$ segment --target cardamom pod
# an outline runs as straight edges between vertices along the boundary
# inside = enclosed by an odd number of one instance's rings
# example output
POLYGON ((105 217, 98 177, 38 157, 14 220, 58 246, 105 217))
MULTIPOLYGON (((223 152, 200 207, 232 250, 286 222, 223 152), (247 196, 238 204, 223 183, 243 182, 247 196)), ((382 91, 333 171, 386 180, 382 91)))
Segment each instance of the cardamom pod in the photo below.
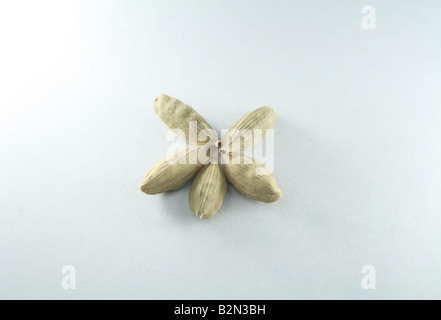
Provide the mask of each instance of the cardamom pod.
POLYGON ((228 179, 237 190, 248 198, 268 203, 277 201, 282 196, 282 192, 278 187, 275 177, 265 165, 258 162, 254 159, 242 154, 236 154, 226 153, 222 155, 222 166, 228 179))
POLYGON ((173 190, 177 190, 187 183, 196 173, 201 168, 203 164, 199 162, 197 155, 198 148, 194 147, 190 147, 179 151, 178 151, 171 156, 161 160, 148 170, 143 181, 142 181, 140 189, 145 193, 151 195, 173 190))
POLYGON ((219 210, 223 203, 223 201, 227 188, 225 176, 219 164, 211 163, 202 168, 196 177, 192 184, 189 195, 189 203, 190 207, 197 216, 204 219, 212 217, 219 210))
POLYGON ((207 142, 217 143, 217 136, 215 132, 204 118, 190 106, 175 98, 162 94, 155 99, 154 106, 154 110, 170 129, 179 136, 185 139, 192 144, 203 145, 207 142), (198 137, 208 140, 200 141, 199 142, 198 137), (194 122, 194 129, 190 128, 194 122), (203 135, 199 135, 203 130, 203 135))
POLYGON ((223 148, 228 148, 226 152, 233 152, 242 151, 251 147, 260 141, 266 134, 266 130, 271 128, 275 120, 275 112, 271 107, 265 106, 253 111, 245 115, 234 123, 222 140, 222 144, 223 148), (262 134, 254 134, 256 129, 260 129, 262 134))

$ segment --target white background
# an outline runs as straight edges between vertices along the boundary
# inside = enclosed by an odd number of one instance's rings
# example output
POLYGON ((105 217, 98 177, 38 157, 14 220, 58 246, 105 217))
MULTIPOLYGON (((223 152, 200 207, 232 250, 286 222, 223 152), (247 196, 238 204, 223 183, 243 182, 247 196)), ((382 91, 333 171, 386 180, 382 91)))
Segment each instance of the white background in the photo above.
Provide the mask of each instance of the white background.
POLYGON ((441 298, 441 8, 440 1, 103 1, 5 1, 0 4, 0 298, 47 298, 68 299, 91 298, 255 299, 334 298, 441 298), (263 105, 271 105, 278 115, 275 124, 275 174, 284 197, 271 205, 251 201, 229 187, 223 206, 212 220, 198 220, 187 206, 188 187, 166 194, 149 197, 138 190, 145 171, 165 155, 170 143, 165 140, 167 128, 153 111, 153 99, 164 92, 194 106, 216 130, 227 128, 244 114, 263 105), (72 264, 76 269, 76 291, 61 289, 61 267, 72 264), (377 290, 367 291, 361 288, 363 265, 376 266, 377 290), (376 7, 377 30, 362 30, 362 6, 370 4, 376 7))

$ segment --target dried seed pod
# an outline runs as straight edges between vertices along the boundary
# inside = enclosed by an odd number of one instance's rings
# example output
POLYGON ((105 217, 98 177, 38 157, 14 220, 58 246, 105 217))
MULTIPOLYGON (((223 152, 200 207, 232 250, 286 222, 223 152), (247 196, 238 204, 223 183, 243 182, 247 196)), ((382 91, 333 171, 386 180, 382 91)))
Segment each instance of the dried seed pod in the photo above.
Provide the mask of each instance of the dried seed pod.
POLYGON ((142 182, 140 187, 143 192, 151 195, 173 190, 177 190, 187 183, 196 173, 201 168, 203 164, 199 162, 197 155, 198 149, 195 147, 191 147, 176 152, 171 156, 161 160, 148 170, 143 181, 142 182))
POLYGON ((219 164, 211 163, 202 168, 196 177, 192 184, 189 195, 189 204, 194 213, 200 218, 211 218, 219 210, 222 205, 227 188, 225 176, 219 164))
POLYGON ((190 106, 175 98, 162 94, 155 99, 154 106, 154 110, 170 129, 176 133, 179 136, 185 139, 192 144, 203 145, 207 142, 217 143, 217 135, 205 119, 190 106), (205 141, 198 141, 198 137, 208 140, 205 141), (190 126, 194 125, 194 129, 190 126))
POLYGON ((222 165, 228 179, 237 190, 248 198, 268 203, 277 201, 282 196, 282 192, 278 187, 274 176, 268 168, 254 159, 241 154, 235 154, 227 153, 222 155, 222 165), (240 163, 236 164, 235 163, 240 161, 240 163))
POLYGON ((266 134, 266 130, 271 128, 275 120, 275 111, 270 107, 266 106, 257 109, 245 115, 233 124, 223 139, 222 146, 227 149, 227 152, 231 152, 242 151, 251 147, 261 140, 266 134), (255 134, 257 129, 261 129, 261 134, 255 134))

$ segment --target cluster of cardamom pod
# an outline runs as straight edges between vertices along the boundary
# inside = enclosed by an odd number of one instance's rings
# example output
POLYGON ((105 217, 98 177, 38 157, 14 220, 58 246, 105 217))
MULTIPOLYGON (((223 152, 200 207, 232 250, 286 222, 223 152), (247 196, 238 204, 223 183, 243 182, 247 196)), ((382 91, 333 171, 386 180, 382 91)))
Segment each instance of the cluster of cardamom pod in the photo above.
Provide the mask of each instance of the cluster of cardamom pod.
POLYGON ((234 123, 222 140, 218 141, 213 130, 206 120, 191 107, 177 99, 161 94, 154 102, 154 110, 170 129, 194 145, 179 151, 168 157, 161 160, 148 170, 141 185, 141 191, 151 195, 178 189, 185 185, 194 175, 198 173, 191 186, 189 197, 189 205, 193 212, 200 218, 210 218, 221 208, 227 189, 226 176, 231 184, 241 193, 248 198, 268 203, 276 201, 281 197, 282 193, 278 187, 274 176, 268 168, 254 159, 240 153, 244 150, 251 147, 259 141, 255 139, 243 139, 240 133, 247 132, 251 133, 257 130, 261 130, 264 136, 267 129, 271 128, 275 119, 275 111, 270 107, 261 107, 247 114, 234 123), (208 147, 209 151, 216 150, 216 155, 211 154, 210 161, 202 163, 198 155, 203 147, 208 147), (208 140, 208 146, 206 141, 200 141, 193 136, 205 130, 210 136, 210 131, 214 133, 208 140), (195 132, 191 132, 190 127, 191 122, 197 124, 195 132), (220 155, 221 162, 216 161, 220 155))

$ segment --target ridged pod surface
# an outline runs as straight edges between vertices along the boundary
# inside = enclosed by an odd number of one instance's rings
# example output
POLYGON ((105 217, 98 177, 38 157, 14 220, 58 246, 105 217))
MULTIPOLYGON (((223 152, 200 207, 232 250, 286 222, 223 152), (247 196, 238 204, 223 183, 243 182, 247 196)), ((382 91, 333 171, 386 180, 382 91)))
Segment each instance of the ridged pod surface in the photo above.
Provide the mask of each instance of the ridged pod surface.
POLYGON ((222 155, 222 166, 227 177, 230 182, 237 190, 248 198, 268 203, 277 201, 282 195, 282 191, 278 188, 276 180, 274 176, 266 166, 249 157, 242 154, 235 154, 227 153, 222 155), (233 156, 237 158, 233 162, 233 156), (237 164, 234 162, 240 162, 237 164))
POLYGON ((205 119, 190 106, 175 98, 162 94, 155 99, 154 106, 154 110, 167 126, 179 136, 185 139, 192 144, 203 145, 207 142, 205 141, 198 141, 198 137, 201 131, 206 130, 207 135, 212 143, 217 143, 217 137, 211 127, 205 119), (194 120, 197 124, 195 132, 191 132, 190 127, 190 122, 194 120))
POLYGON ((233 124, 222 140, 222 146, 229 152, 233 152, 242 151, 251 147, 261 140, 266 134, 266 129, 270 129, 272 127, 275 120, 275 111, 270 107, 266 106, 257 109, 245 115, 233 124), (255 136, 254 133, 256 129, 260 129, 262 134, 261 136, 255 136))
POLYGON ((176 152, 171 157, 167 157, 161 160, 152 167, 146 172, 145 177, 142 182, 140 188, 145 193, 151 195, 173 190, 177 190, 187 183, 203 165, 197 160, 197 147, 190 147, 176 152))
POLYGON ((219 164, 215 164, 211 163, 202 168, 196 177, 192 184, 189 195, 189 204, 194 213, 200 218, 210 218, 221 208, 226 192, 227 188, 225 176, 219 164))

